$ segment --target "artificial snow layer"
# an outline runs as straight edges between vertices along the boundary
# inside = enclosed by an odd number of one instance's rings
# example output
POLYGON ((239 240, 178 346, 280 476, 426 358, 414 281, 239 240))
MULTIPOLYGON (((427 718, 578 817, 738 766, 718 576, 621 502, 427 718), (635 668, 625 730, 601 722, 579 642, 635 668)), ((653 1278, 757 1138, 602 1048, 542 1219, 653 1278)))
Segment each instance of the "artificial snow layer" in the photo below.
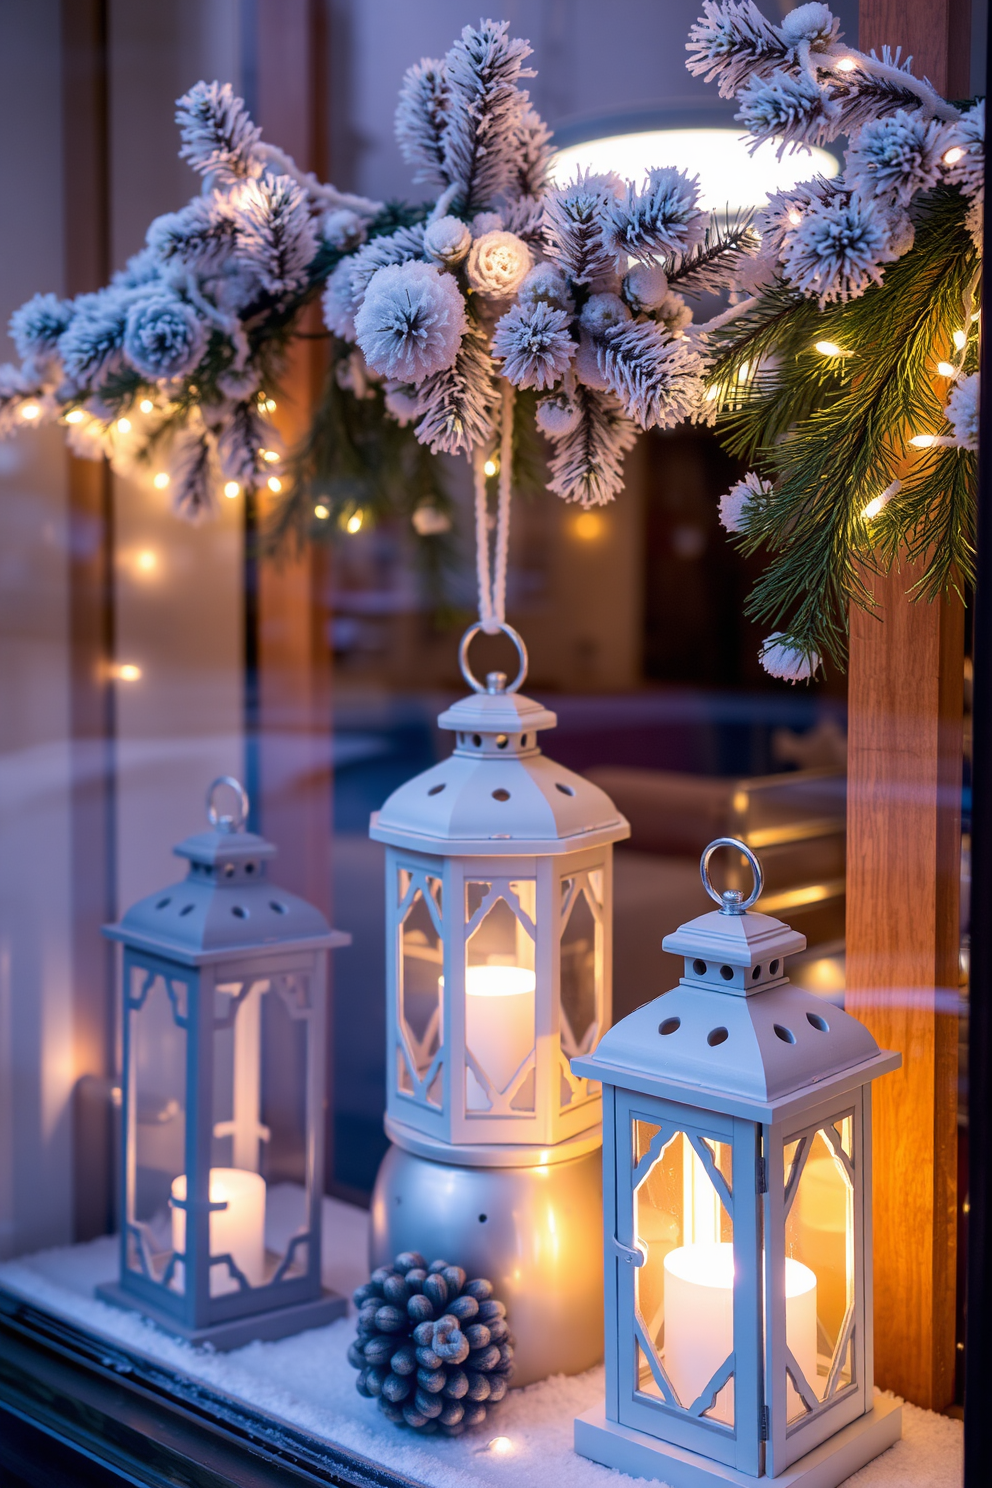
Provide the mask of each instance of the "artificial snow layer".
MULTIPOLYGON (((601 1367, 573 1377, 558 1376, 522 1390, 511 1390, 490 1423, 457 1439, 419 1438, 384 1421, 373 1402, 358 1396, 346 1352, 354 1331, 353 1317, 273 1343, 254 1343, 226 1354, 197 1349, 160 1331, 135 1313, 119 1310, 94 1299, 94 1286, 116 1277, 119 1250, 116 1239, 107 1236, 90 1243, 45 1251, 0 1265, 0 1285, 35 1305, 318 1438, 353 1451, 430 1488, 534 1488, 615 1488, 638 1481, 577 1456, 572 1449, 573 1417, 602 1402, 603 1374, 601 1367)), ((903 1440, 848 1480, 848 1488, 958 1488, 962 1480, 962 1428, 960 1422, 907 1405, 903 1409, 903 1440)), ((324 1199, 323 1276, 325 1285, 347 1293, 366 1278, 367 1213, 352 1206, 324 1199)), ((294 1227, 297 1192, 288 1188, 271 1190, 266 1244, 277 1249, 294 1227)))

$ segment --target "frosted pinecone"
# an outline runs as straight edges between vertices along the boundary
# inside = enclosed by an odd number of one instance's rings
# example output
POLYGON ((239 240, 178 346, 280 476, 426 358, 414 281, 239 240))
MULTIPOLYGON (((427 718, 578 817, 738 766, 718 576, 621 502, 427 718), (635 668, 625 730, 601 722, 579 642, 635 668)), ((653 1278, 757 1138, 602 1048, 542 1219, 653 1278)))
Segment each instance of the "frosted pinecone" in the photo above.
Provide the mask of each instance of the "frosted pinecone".
POLYGON ((356 1384, 360 1394, 376 1399, 386 1419, 426 1433, 438 1430, 450 1437, 485 1422, 491 1408, 504 1398, 513 1366, 513 1348, 505 1317, 505 1305, 492 1297, 492 1284, 486 1279, 467 1280, 465 1270, 440 1259, 429 1264, 415 1251, 399 1254, 391 1266, 380 1267, 352 1296, 359 1311, 357 1335, 348 1352, 349 1362, 360 1371, 356 1384))

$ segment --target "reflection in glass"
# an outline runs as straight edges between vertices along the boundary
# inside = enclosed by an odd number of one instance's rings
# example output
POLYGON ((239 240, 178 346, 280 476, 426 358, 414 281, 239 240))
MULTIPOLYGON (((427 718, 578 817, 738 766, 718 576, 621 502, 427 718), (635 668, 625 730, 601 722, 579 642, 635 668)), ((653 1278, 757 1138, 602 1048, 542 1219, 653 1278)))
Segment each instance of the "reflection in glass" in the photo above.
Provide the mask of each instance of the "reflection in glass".
POLYGON ((183 1172, 185 1140, 186 1025, 189 990, 184 982, 159 975, 144 967, 131 966, 126 1004, 130 1026, 129 1060, 126 1200, 127 1228, 126 1264, 128 1268, 182 1291, 182 1278, 174 1275, 170 1203, 173 1180, 183 1172))
MULTIPOLYGON (((440 925, 440 881, 428 876, 414 891, 400 928, 400 972, 399 1005, 402 1047, 397 1051, 397 1076, 399 1089, 406 1094, 426 1099, 429 1104, 440 1105, 437 1059, 442 1041, 442 988, 443 948, 440 925)), ((407 892, 411 881, 407 875, 407 892)))

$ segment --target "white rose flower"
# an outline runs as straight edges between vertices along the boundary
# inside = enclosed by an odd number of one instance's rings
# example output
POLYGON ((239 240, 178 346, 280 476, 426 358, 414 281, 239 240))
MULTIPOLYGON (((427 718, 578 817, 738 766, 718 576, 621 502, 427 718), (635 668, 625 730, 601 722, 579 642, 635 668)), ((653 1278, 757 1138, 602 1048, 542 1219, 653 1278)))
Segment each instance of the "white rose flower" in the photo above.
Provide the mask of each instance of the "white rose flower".
POLYGON ((427 225, 424 235, 424 248, 427 256, 448 267, 458 264, 469 252, 472 239, 470 230, 461 220, 453 216, 445 216, 427 225))
POLYGON ((493 231, 484 234, 473 242, 467 261, 466 270, 469 286, 481 295, 491 298, 509 298, 516 293, 532 265, 532 256, 528 245, 514 234, 503 231, 493 231))

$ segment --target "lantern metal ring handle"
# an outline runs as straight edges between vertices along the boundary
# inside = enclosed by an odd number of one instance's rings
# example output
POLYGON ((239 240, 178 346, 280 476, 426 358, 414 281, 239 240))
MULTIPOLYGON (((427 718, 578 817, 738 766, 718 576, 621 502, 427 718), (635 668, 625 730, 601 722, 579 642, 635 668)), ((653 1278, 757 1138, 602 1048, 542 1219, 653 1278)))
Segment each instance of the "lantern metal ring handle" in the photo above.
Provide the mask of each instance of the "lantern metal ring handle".
POLYGON ((700 876, 706 892, 720 907, 720 912, 729 915, 742 915, 758 900, 763 888, 763 875, 760 863, 753 851, 741 840, 728 837, 721 837, 711 842, 702 854, 700 862, 700 876), (708 871, 710 861, 715 851, 721 847, 730 847, 740 852, 747 860, 752 870, 754 881, 751 893, 746 897, 738 890, 717 891, 711 882, 708 871))
POLYGON ((234 832, 242 830, 247 821, 249 813, 249 798, 246 791, 240 781, 232 776, 225 775, 214 780, 209 787, 206 796, 208 820, 212 826, 223 831, 234 832), (227 786, 237 794, 240 808, 236 814, 225 814, 219 813, 214 803, 214 794, 220 786, 227 786))
POLYGON ((459 665, 463 678, 473 691, 480 694, 501 692, 515 693, 524 682, 528 669, 528 655, 525 643, 517 631, 505 622, 497 622, 497 628, 511 640, 517 652, 519 667, 516 678, 508 685, 503 673, 488 673, 486 684, 481 683, 472 672, 468 660, 469 646, 476 635, 486 629, 482 622, 474 622, 464 634, 459 649, 459 665))

